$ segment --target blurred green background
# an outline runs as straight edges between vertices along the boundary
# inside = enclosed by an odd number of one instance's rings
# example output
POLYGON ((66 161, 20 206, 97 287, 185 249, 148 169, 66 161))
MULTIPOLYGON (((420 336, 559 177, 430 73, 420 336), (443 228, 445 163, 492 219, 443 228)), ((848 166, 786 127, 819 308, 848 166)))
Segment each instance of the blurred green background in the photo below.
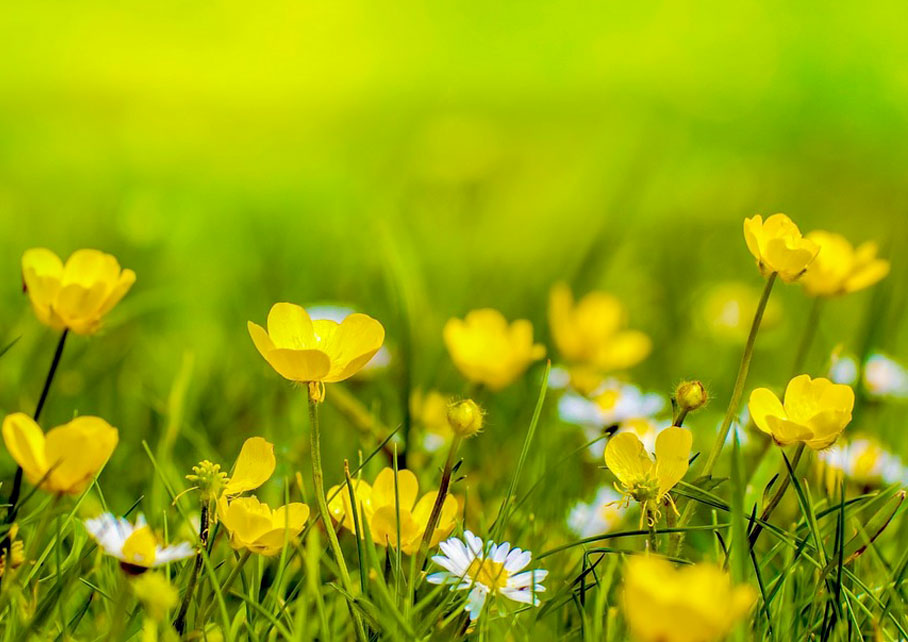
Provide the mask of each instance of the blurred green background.
MULTIPOLYGON (((740 232, 744 216, 785 211, 806 231, 824 227, 858 242, 877 238, 894 269, 882 285, 827 305, 808 370, 818 375, 836 344, 859 353, 875 347, 905 360, 908 130, 908 9, 903 2, 856 3, 784 2, 496 3, 122 2, 36 2, 4 6, 0 47, 0 284, 0 341, 20 340, 0 362, 0 411, 32 411, 57 339, 35 321, 21 289, 19 261, 25 248, 44 245, 64 256, 83 246, 107 250, 138 273, 138 282, 96 338, 71 337, 43 422, 53 426, 77 413, 102 415, 121 429, 121 445, 109 466, 135 491, 149 475, 139 441, 178 447, 175 471, 204 456, 231 462, 243 437, 259 433, 280 441, 284 474, 303 466, 304 397, 268 368, 247 337, 246 320, 263 321, 273 301, 348 303, 384 322, 393 359, 390 369, 354 392, 390 426, 403 421, 407 384, 459 393, 464 385, 443 351, 441 328, 446 318, 486 305, 531 320, 545 341, 547 289, 557 279, 569 279, 580 292, 599 286, 624 298, 634 326, 654 336, 655 353, 632 374, 644 387, 666 393, 683 377, 701 376, 724 406, 741 347, 698 332, 696 318, 703 290, 727 279, 762 285, 740 232)), ((799 287, 779 285, 774 295, 782 320, 761 337, 750 384, 783 385, 809 308, 799 287)), ((484 447, 489 457, 518 450, 539 377, 531 375, 496 399, 484 447)), ((341 454, 352 458, 359 445, 354 431, 330 429, 329 478, 337 479, 341 454)), ((544 439, 559 443, 554 427, 544 439)))

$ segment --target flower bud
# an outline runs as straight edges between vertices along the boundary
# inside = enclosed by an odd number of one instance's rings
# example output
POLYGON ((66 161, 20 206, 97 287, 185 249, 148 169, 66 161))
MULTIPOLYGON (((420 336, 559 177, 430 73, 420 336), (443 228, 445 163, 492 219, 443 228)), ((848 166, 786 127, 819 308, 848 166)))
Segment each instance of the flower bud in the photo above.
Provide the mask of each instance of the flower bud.
POLYGON ((464 400, 455 402, 448 406, 447 415, 448 422, 452 430, 457 436, 465 438, 470 437, 476 434, 482 429, 483 423, 483 410, 471 399, 464 400))
POLYGON ((675 399, 678 405, 683 411, 688 412, 699 409, 707 403, 708 399, 708 395, 702 383, 698 380, 682 382, 676 390, 675 399))
POLYGON ((195 484, 200 491, 204 500, 209 501, 216 500, 220 495, 227 482, 227 474, 220 469, 220 465, 211 462, 207 460, 203 460, 197 465, 192 467, 193 473, 186 476, 186 479, 195 484))

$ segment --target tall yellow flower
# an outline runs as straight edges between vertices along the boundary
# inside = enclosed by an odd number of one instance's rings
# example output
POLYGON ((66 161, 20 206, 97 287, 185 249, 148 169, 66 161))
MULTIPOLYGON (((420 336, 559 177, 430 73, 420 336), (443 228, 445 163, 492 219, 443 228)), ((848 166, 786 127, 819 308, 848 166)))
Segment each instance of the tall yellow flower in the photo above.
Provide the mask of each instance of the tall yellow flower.
POLYGON ((630 368, 647 357, 651 349, 651 341, 647 335, 639 331, 626 329, 627 321, 627 310, 615 296, 602 292, 590 292, 575 303, 570 287, 565 283, 557 283, 552 287, 549 303, 549 321, 554 341, 563 358, 569 362, 590 364, 601 371, 612 371, 630 368))
POLYGON ((254 497, 241 497, 230 500, 223 494, 218 503, 218 514, 222 524, 228 533, 230 545, 236 550, 246 550, 269 557, 280 552, 286 542, 291 542, 300 534, 308 519, 310 511, 309 507, 303 503, 295 502, 274 509, 254 497))
POLYGON ((655 462, 651 457, 636 434, 632 432, 619 433, 610 438, 605 450, 605 461, 608 468, 617 478, 622 486, 618 489, 625 497, 625 501, 635 500, 641 504, 641 526, 645 518, 651 527, 659 518, 661 504, 666 503, 677 513, 669 492, 683 477, 688 470, 692 436, 690 431, 680 427, 672 426, 661 431, 655 439, 655 462))
POLYGON ((817 255, 819 248, 815 242, 802 236, 798 227, 790 218, 783 214, 774 214, 764 222, 760 214, 744 220, 744 234, 747 246, 754 257, 763 277, 776 272, 783 281, 792 282, 800 276, 817 255))
POLYGON ((495 309, 486 308, 470 311, 463 320, 455 318, 448 320, 443 329, 444 341, 455 365, 467 379, 473 382, 483 384, 494 390, 499 390, 507 386, 526 371, 530 364, 545 355, 545 346, 533 343, 533 328, 529 321, 521 319, 509 324, 503 315, 495 309))
POLYGON ((118 442, 118 431, 101 418, 90 416, 81 416, 44 434, 36 422, 25 413, 14 413, 5 417, 2 427, 3 438, 9 452, 32 484, 40 484, 40 488, 52 493, 79 494, 84 490, 109 459, 118 442))
POLYGON ((877 258, 877 243, 867 241, 856 248, 843 236, 825 231, 813 231, 806 236, 821 248, 815 260, 811 263, 800 281, 808 295, 815 296, 834 296, 854 292, 871 286, 883 279, 889 273, 890 267, 889 261, 877 258))
MULTIPOLYGON (((380 546, 398 547, 398 510, 400 517, 400 550, 410 556, 418 551, 437 495, 437 491, 428 492, 417 501, 419 486, 416 476, 407 469, 398 470, 396 494, 393 469, 385 467, 371 484, 357 480, 353 482, 360 528, 368 524, 373 541, 380 546)), ((348 488, 334 485, 328 492, 331 515, 351 532, 355 532, 355 526, 348 488)), ((429 543, 430 547, 436 545, 453 531, 459 509, 457 500, 449 494, 443 502, 439 521, 429 543)))
POLYGON ((770 435, 779 446, 802 442, 814 450, 820 450, 833 444, 851 420, 854 403, 854 393, 851 387, 843 384, 836 384, 825 378, 812 379, 804 373, 791 379, 786 389, 783 404, 773 392, 766 388, 755 389, 751 394, 749 402, 749 413, 760 430, 770 435))
POLYGON ((136 280, 136 274, 130 269, 122 270, 115 256, 91 249, 84 249, 74 252, 64 264, 53 251, 43 248, 35 248, 26 251, 22 258, 22 274, 25 287, 36 315, 41 322, 57 330, 68 329, 78 334, 87 335, 98 331, 103 318, 125 295, 136 280))
POLYGON ((621 600, 624 614, 633 638, 639 642, 717 642, 729 634, 736 623, 749 612, 756 600, 756 592, 748 585, 734 586, 728 574, 713 564, 703 563, 675 568, 668 560, 650 555, 633 555, 626 562, 621 600))
POLYGON ((267 330, 252 322, 248 322, 248 330, 258 351, 279 374, 292 381, 321 384, 345 380, 364 367, 380 348, 384 340, 385 332, 380 322, 366 315, 357 313, 351 314, 340 323, 327 319, 312 320, 303 307, 289 303, 276 303, 270 310, 267 321, 267 330))

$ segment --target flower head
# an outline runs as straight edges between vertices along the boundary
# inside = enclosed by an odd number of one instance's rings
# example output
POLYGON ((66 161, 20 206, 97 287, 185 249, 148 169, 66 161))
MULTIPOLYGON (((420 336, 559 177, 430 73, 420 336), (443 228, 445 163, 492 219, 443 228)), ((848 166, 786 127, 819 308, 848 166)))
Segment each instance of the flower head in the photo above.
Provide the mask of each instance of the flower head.
POLYGON ((124 297, 135 281, 136 275, 131 269, 121 270, 117 258, 93 249, 84 249, 74 252, 64 264, 53 251, 43 248, 35 248, 25 251, 22 260, 23 280, 35 314, 42 323, 57 330, 69 329, 78 334, 92 334, 98 330, 105 315, 124 297))
POLYGON ((708 401, 709 397, 704 385, 698 380, 682 382, 676 389, 675 396, 675 401, 682 410, 687 411, 691 411, 696 410, 704 406, 708 401))
POLYGON ((668 492, 683 478, 688 469, 692 435, 688 429, 672 426, 658 433, 655 444, 655 462, 648 453, 639 438, 632 432, 617 433, 609 441, 605 450, 605 461, 608 468, 616 477, 621 485, 620 490, 627 501, 634 500, 640 503, 642 508, 641 523, 645 517, 651 526, 658 520, 661 504, 665 501, 677 512, 668 492))
POLYGON ((90 416, 78 417, 67 423, 52 429, 45 434, 34 420, 24 413, 12 413, 4 419, 2 427, 3 438, 9 452, 22 469, 30 483, 39 484, 42 489, 52 493, 79 494, 84 490, 109 459, 118 442, 118 431, 101 418, 90 416))
POLYGON ((570 287, 564 283, 557 283, 551 290, 549 304, 549 321, 554 341, 563 358, 572 363, 586 363, 604 372, 628 369, 647 357, 651 349, 651 342, 648 336, 639 331, 626 329, 627 319, 626 309, 616 297, 603 292, 591 292, 575 303, 570 287))
POLYGON ((471 399, 467 399, 455 402, 448 406, 447 413, 447 418, 450 428, 456 435, 466 438, 471 437, 479 433, 482 429, 484 421, 484 415, 483 411, 476 402, 471 399))
POLYGON ((289 380, 306 383, 326 383, 342 381, 350 377, 366 365, 379 350, 384 340, 385 332, 380 322, 366 315, 358 313, 350 314, 341 323, 328 319, 313 320, 302 306, 289 303, 276 303, 270 310, 267 321, 267 330, 252 322, 248 322, 248 330, 258 351, 279 374, 289 380))
POLYGON ((851 387, 843 384, 836 384, 825 378, 812 379, 806 374, 792 378, 786 389, 783 404, 773 392, 766 388, 758 388, 751 393, 748 406, 751 415, 758 428, 772 437, 781 446, 801 441, 814 450, 824 449, 834 443, 851 419, 854 402, 854 393, 851 387))
MULTIPOLYGON (((420 485, 414 473, 405 469, 398 470, 396 489, 394 469, 386 467, 379 474, 372 485, 360 480, 354 480, 353 485, 357 505, 356 509, 360 528, 367 524, 373 541, 380 546, 398 547, 398 529, 400 534, 400 550, 410 556, 418 551, 436 499, 437 491, 428 492, 417 500, 420 485), (399 529, 397 518, 398 512, 400 516, 399 529)), ((353 517, 349 490, 342 486, 334 486, 326 493, 330 500, 329 509, 333 517, 340 522, 351 532, 355 532, 356 524, 353 517)), ((459 509, 457 500, 449 494, 444 500, 438 524, 429 542, 430 547, 434 546, 454 530, 459 509)))
POLYGON ((703 563, 675 568, 668 560, 648 555, 633 555, 626 561, 621 601, 625 617, 633 638, 639 642, 718 642, 729 633, 737 621, 748 613, 756 600, 755 591, 748 585, 734 586, 728 574, 715 565, 703 563))
POLYGON ((105 553, 118 559, 125 568, 132 572, 141 572, 148 569, 194 556, 195 552, 189 543, 182 542, 174 546, 161 545, 141 514, 137 518, 134 525, 124 518, 118 518, 110 513, 103 513, 99 517, 85 520, 85 527, 105 553))
POLYGON ((812 296, 835 296, 857 291, 871 286, 884 278, 891 268, 888 261, 877 258, 877 245, 872 242, 865 243, 856 248, 843 236, 825 231, 815 231, 807 234, 807 239, 814 242, 820 248, 815 260, 810 264, 800 281, 807 293, 812 296))
POLYGON ((776 272, 783 281, 790 282, 797 280, 818 254, 819 247, 815 242, 802 236, 796 224, 784 214, 773 214, 764 222, 760 214, 744 220, 744 234, 747 246, 754 257, 763 277, 776 272))
POLYGON ((226 495, 222 495, 218 502, 218 515, 223 526, 228 532, 230 544, 236 550, 246 550, 266 556, 274 555, 281 551, 285 543, 291 541, 299 535, 308 520, 310 509, 306 504, 295 502, 274 509, 254 497, 240 497, 230 500, 226 495))
POLYGON ((509 324, 499 311, 489 308, 470 311, 463 320, 454 318, 448 320, 443 331, 444 341, 455 365, 468 380, 485 385, 494 390, 501 390, 526 371, 530 364, 546 355, 544 346, 533 343, 533 328, 529 321, 521 319, 509 324))
POLYGON ((524 570, 532 558, 531 552, 512 547, 508 542, 497 545, 491 541, 484 542, 469 531, 464 531, 464 540, 454 537, 440 543, 442 554, 432 557, 433 562, 446 570, 427 576, 427 581, 434 584, 452 584, 451 590, 470 590, 469 598, 464 610, 468 612, 473 622, 479 617, 488 596, 499 596, 516 602, 540 606, 538 595, 546 590, 541 583, 547 577, 548 571, 542 569, 524 570))

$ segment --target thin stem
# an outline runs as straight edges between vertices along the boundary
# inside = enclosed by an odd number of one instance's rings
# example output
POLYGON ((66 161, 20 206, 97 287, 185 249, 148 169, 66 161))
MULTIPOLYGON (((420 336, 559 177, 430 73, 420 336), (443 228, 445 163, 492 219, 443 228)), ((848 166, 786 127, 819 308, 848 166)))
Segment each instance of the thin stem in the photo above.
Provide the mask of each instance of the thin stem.
MULTIPOLYGON (((251 551, 247 549, 233 567, 225 580, 221 586, 221 590, 222 594, 227 594, 233 583, 248 560, 251 556, 251 551)), ((199 621, 203 622, 207 622, 213 608, 217 600, 212 600, 207 602, 199 621)))
POLYGON ((814 297, 811 306, 807 322, 796 355, 792 371, 792 377, 797 376, 801 371, 806 360, 815 337, 823 301, 823 297, 814 297))
MULTIPOLYGON (((43 386, 39 400, 33 415, 33 419, 38 422, 49 393, 50 388, 61 359, 69 329, 64 329, 57 344, 53 358, 43 386)), ((14 478, 9 500, 9 506, 6 517, 6 523, 10 524, 14 522, 18 512, 18 502, 20 497, 23 475, 23 468, 18 465, 14 478)), ((10 544, 9 537, 4 537, 0 549, 7 550, 10 544)))
POLYGON ((743 392, 749 370, 756 338, 770 294, 778 273, 773 272, 767 280, 758 305, 745 346, 731 397, 717 438, 701 472, 701 477, 710 477, 717 462, 728 435, 730 427, 736 415, 743 392))
MULTIPOLYGON (((415 566, 416 572, 421 571, 434 533, 439 521, 442 509, 449 487, 456 456, 462 437, 455 435, 452 441, 444 467, 438 492, 424 532, 415 566)), ((412 590, 415 594, 415 586, 412 590)))
MULTIPOLYGON (((753 548, 759 536, 763 529, 762 523, 766 523, 780 502, 790 483, 791 476, 786 473, 779 476, 779 485, 771 498, 765 507, 760 518, 761 522, 755 523, 749 537, 750 548, 753 548)), ((791 461, 791 466, 792 472, 796 470, 799 463, 805 450, 806 444, 800 443, 791 461)))
POLYGON ((203 564, 203 551, 207 546, 209 534, 209 499, 204 497, 200 511, 199 550, 195 558, 194 564, 178 614, 174 622, 174 628, 181 636, 185 629, 187 612, 196 586, 198 575, 203 564))
MULTIPOLYGON (((352 585, 345 561, 335 532, 332 526, 325 493, 320 448, 320 433, 318 417, 318 402, 310 393, 308 401, 310 428, 313 484, 318 510, 328 538, 329 544, 336 560, 344 589, 349 595, 353 595, 352 585)), ((348 599, 348 607, 353 617, 358 639, 365 640, 362 622, 360 614, 348 599)))

